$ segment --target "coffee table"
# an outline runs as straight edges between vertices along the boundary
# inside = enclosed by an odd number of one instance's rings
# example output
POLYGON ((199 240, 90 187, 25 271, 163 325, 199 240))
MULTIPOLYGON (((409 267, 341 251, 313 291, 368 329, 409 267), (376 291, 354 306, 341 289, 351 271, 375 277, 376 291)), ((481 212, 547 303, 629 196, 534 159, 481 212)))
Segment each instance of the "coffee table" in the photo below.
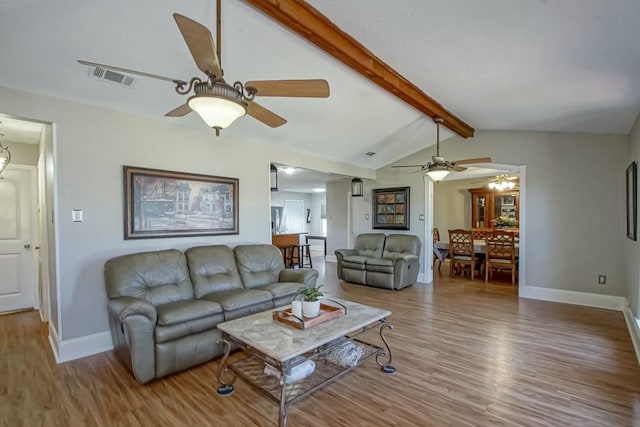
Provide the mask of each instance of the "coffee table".
POLYGON ((323 303, 344 307, 347 314, 307 329, 298 329, 273 319, 272 312, 289 306, 250 315, 216 325, 223 332, 222 341, 225 346, 225 352, 217 374, 219 384, 218 395, 230 395, 234 390, 234 382, 238 376, 279 405, 279 426, 286 426, 287 408, 372 357, 385 373, 392 373, 397 370, 391 365, 392 359, 391 350, 384 336, 384 331, 393 327, 386 320, 391 315, 390 311, 339 299, 323 300, 323 303), (355 366, 341 366, 328 360, 326 355, 344 343, 345 339, 364 347, 364 353, 355 366), (289 384, 285 380, 285 371, 309 360, 315 360, 315 369, 312 375, 302 380, 289 384), (247 354, 246 358, 228 364, 229 353, 234 344, 247 354), (377 329, 383 346, 362 341, 363 335, 377 329), (264 374, 265 363, 274 368, 281 374, 279 378, 264 374))

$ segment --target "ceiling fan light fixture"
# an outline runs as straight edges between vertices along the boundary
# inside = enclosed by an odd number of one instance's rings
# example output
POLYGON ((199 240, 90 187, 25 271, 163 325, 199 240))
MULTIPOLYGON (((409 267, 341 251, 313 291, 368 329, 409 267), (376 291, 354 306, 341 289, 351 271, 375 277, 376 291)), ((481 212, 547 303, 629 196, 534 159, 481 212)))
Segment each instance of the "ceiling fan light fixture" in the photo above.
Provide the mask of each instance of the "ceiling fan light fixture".
POLYGON ((447 166, 443 165, 435 165, 431 167, 430 167, 428 171, 426 173, 434 182, 438 182, 443 180, 450 172, 449 168, 447 166))
MULTIPOLYGON (((7 147, 3 146, 0 142, 0 174, 6 168, 9 163, 11 159, 11 154, 7 147)), ((0 134, 0 136, 5 136, 2 134, 0 134)))
POLYGON ((197 95, 189 98, 188 103, 189 107, 200 115, 207 125, 217 130, 223 129, 231 125, 237 119, 246 114, 246 107, 239 103, 226 98, 213 95, 197 95))

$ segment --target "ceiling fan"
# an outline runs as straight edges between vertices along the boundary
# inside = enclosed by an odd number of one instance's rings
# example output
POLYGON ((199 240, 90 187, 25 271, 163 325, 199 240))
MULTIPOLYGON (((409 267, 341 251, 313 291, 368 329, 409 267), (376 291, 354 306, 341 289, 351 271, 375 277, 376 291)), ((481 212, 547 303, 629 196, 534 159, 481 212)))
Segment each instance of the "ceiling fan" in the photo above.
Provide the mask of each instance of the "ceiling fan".
POLYGON ((466 170, 467 168, 459 165, 466 164, 486 163, 491 162, 491 158, 487 157, 479 158, 474 158, 452 161, 448 161, 443 157, 440 156, 439 149, 439 134, 440 124, 444 123, 444 118, 436 117, 432 119, 436 124, 437 134, 436 155, 432 157, 432 162, 422 165, 403 165, 391 166, 394 168, 417 167, 421 169, 415 172, 425 171, 435 182, 443 180, 451 171, 460 172, 466 170))
POLYGON ((81 60, 77 61, 82 64, 145 77, 168 81, 174 83, 176 92, 182 96, 194 92, 186 103, 166 113, 167 117, 182 117, 195 110, 209 126, 216 130, 216 135, 238 118, 246 114, 273 128, 283 125, 288 121, 254 101, 255 96, 290 97, 312 97, 325 98, 329 96, 329 86, 326 80, 320 79, 296 80, 272 80, 248 81, 244 85, 238 81, 230 85, 224 80, 221 65, 221 35, 220 0, 217 0, 216 14, 217 18, 217 53, 211 32, 204 25, 177 13, 172 14, 198 68, 205 74, 206 78, 193 77, 189 82, 183 80, 107 65, 81 60))

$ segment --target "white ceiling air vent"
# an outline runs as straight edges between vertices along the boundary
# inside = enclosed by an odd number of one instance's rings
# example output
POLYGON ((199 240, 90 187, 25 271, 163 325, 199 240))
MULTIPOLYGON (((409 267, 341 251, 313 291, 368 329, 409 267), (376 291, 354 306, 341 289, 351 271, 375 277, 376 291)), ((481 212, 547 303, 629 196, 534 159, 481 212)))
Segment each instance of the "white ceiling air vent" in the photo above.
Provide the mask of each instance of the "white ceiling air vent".
POLYGON ((135 79, 128 75, 107 69, 100 67, 90 67, 89 72, 89 78, 99 79, 102 80, 120 85, 128 87, 132 86, 135 79))

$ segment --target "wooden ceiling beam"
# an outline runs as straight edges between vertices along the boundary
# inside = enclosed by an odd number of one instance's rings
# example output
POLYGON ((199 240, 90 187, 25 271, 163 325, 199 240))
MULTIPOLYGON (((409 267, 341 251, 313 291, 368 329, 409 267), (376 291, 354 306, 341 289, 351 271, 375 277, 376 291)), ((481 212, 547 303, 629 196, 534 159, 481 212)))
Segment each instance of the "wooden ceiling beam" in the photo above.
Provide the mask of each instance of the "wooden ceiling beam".
POLYGON ((292 31, 302 36, 320 48, 378 85, 430 117, 442 117, 444 121, 443 125, 464 138, 474 136, 474 129, 466 123, 448 111, 440 104, 372 53, 352 37, 343 31, 317 10, 303 0, 243 0, 292 31))

